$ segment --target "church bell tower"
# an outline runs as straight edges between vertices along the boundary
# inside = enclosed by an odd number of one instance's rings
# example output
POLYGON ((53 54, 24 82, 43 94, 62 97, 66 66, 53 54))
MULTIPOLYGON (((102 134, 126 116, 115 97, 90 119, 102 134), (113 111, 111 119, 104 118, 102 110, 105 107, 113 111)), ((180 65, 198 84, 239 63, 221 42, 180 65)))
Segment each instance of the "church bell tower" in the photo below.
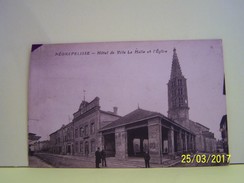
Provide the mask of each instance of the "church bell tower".
POLYGON ((183 76, 176 51, 175 47, 173 50, 173 57, 171 71, 170 79, 167 85, 168 85, 168 117, 184 127, 189 128, 189 111, 188 102, 187 85, 186 78, 183 76))

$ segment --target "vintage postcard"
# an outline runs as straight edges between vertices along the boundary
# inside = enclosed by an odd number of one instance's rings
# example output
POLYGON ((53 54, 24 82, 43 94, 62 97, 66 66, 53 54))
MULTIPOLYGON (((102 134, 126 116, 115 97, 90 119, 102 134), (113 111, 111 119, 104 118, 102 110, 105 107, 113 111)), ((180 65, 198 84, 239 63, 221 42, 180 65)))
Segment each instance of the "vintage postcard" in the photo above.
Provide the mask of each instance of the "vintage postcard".
POLYGON ((228 147, 226 100, 225 94, 222 40, 186 40, 184 41, 145 41, 123 42, 80 43, 70 44, 37 44, 32 46, 30 61, 28 116, 29 160, 29 167, 61 167, 70 168, 74 167, 87 168, 149 168, 203 166, 217 166, 229 164, 230 158, 228 147))

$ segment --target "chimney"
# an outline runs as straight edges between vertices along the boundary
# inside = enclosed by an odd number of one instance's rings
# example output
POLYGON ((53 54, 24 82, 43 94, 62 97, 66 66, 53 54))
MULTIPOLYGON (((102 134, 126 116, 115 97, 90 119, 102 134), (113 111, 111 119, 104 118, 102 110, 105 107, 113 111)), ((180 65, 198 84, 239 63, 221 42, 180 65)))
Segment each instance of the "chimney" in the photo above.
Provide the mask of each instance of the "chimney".
POLYGON ((117 115, 118 109, 118 107, 113 107, 113 112, 116 116, 117 115))

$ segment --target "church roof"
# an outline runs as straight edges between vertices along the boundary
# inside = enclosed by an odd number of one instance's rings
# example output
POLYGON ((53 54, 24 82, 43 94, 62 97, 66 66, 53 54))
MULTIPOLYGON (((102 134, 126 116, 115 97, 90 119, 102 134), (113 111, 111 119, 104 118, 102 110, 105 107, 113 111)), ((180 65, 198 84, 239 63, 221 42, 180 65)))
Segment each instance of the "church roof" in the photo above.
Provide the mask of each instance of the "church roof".
POLYGON ((196 121, 189 120, 190 123, 193 123, 190 125, 196 125, 200 126, 206 130, 211 130, 209 128, 198 122, 194 122, 196 121))
POLYGON ((159 117, 164 119, 168 121, 174 125, 180 127, 180 128, 185 130, 191 133, 193 133, 188 129, 187 129, 179 124, 173 121, 162 114, 158 112, 155 112, 142 109, 139 108, 122 117, 103 127, 101 130, 102 131, 115 128, 117 127, 124 126, 128 124, 130 124, 141 121, 154 118, 155 117, 159 117))
POLYGON ((105 129, 109 129, 124 125, 135 122, 140 121, 144 119, 148 119, 149 118, 158 116, 162 116, 163 115, 157 112, 155 112, 144 110, 139 108, 135 110, 128 114, 123 117, 119 118, 121 119, 116 120, 110 124, 109 124, 104 127, 103 126, 103 130, 105 129))
POLYGON ((176 50, 174 47, 173 53, 173 57, 171 70, 171 74, 170 79, 172 79, 176 77, 182 76, 182 73, 178 58, 176 51, 176 50))

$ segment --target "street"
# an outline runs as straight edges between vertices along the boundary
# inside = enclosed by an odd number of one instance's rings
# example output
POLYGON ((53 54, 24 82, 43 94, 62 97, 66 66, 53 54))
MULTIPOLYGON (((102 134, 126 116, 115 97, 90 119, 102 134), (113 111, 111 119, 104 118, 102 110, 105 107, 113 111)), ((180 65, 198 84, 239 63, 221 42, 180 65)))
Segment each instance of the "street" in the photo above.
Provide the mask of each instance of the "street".
POLYGON ((46 163, 37 157, 35 156, 29 156, 29 166, 35 168, 52 168, 52 166, 46 163))
MULTIPOLYGON (((34 155, 36 156, 31 156, 30 159, 30 167, 49 167, 62 168, 60 167, 69 168, 95 168, 95 158, 93 157, 86 157, 76 156, 66 155, 62 155, 43 153, 38 153, 34 155)), ((145 163, 143 158, 134 157, 128 158, 125 160, 119 160, 114 157, 110 157, 106 158, 107 163, 107 167, 102 167, 100 163, 100 168, 143 168, 145 167, 145 163)), ((164 159, 162 164, 156 164, 150 163, 150 167, 153 168, 158 168, 167 167, 171 166, 177 162, 178 162, 178 160, 174 160, 164 159)))

